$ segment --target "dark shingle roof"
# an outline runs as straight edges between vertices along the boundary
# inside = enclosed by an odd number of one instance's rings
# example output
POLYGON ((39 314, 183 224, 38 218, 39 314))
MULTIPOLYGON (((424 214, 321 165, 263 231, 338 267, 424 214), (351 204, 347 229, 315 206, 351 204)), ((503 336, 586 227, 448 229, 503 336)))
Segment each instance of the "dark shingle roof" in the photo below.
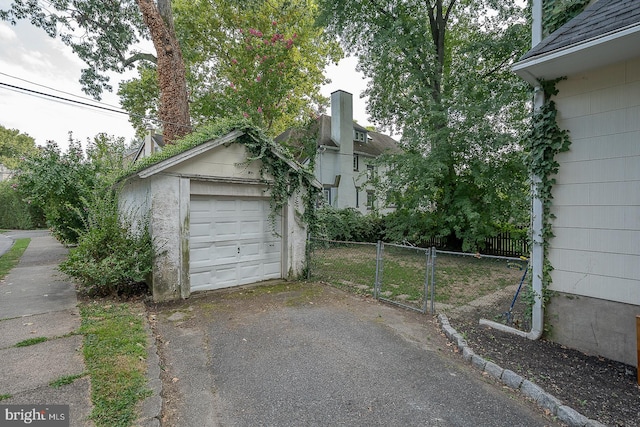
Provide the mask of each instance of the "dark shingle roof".
POLYGON ((632 26, 640 25, 640 0, 599 0, 589 6, 584 11, 561 27, 524 55, 520 61, 530 58, 575 45, 619 31, 632 26))
MULTIPOLYGON (((338 148, 338 146, 331 138, 331 116, 322 114, 316 121, 316 126, 312 126, 312 129, 305 130, 293 129, 289 129, 275 138, 275 142, 282 142, 290 146, 297 146, 304 137, 317 132, 317 147, 324 146, 338 148)), ((386 152, 400 152, 398 142, 389 136, 369 130, 354 122, 354 128, 359 131, 365 132, 368 136, 368 142, 354 141, 354 152, 360 154, 364 154, 376 157, 386 152)), ((305 159, 298 159, 302 161, 305 159)))

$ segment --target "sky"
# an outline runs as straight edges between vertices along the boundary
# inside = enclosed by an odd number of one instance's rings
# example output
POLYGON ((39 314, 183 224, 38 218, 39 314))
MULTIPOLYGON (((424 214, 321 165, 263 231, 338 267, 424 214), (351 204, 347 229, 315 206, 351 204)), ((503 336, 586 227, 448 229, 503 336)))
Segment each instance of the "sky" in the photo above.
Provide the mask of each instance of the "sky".
MULTIPOLYGON (((19 21, 16 27, 0 20, 0 125, 10 129, 16 129, 33 137, 38 145, 43 145, 51 139, 64 149, 68 146, 69 132, 73 132, 73 138, 81 141, 85 145, 87 140, 102 132, 116 136, 122 136, 128 142, 134 138, 134 131, 128 121, 127 115, 49 98, 12 87, 8 85, 71 99, 90 104, 97 103, 82 92, 79 80, 84 63, 66 46, 58 40, 50 38, 45 32, 26 21, 19 21)), ((341 89, 353 93, 354 119, 363 126, 371 124, 365 112, 366 100, 359 97, 367 85, 361 74, 355 71, 357 60, 352 57, 343 59, 338 65, 330 65, 325 72, 332 82, 322 87, 321 94, 328 97, 333 91, 341 89)), ((99 105, 119 111, 119 100, 116 93, 119 81, 129 79, 136 75, 133 71, 125 75, 112 74, 111 83, 115 92, 105 92, 99 105)), ((0 0, 0 9, 9 7, 9 0, 0 0)))

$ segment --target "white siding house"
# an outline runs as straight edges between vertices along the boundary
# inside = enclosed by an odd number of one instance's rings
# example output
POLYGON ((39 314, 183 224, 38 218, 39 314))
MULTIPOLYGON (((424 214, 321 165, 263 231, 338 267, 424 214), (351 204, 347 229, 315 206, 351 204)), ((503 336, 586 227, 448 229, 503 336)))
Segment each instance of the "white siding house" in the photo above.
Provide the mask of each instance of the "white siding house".
POLYGON ((547 307, 546 322, 552 327, 550 338, 571 347, 637 366, 635 317, 640 311, 640 2, 629 0, 599 0, 534 48, 514 66, 514 71, 533 84, 542 79, 567 78, 557 84, 558 95, 553 98, 557 105, 559 127, 569 130, 571 142, 570 150, 557 156, 560 166, 553 192, 553 230, 555 237, 550 241, 549 257, 554 269, 552 273, 552 290, 557 292, 547 307))
MULTIPOLYGON (((321 115, 317 120, 316 150, 314 171, 316 178, 323 186, 325 203, 339 209, 354 208, 365 214, 375 210, 384 213, 393 209, 385 204, 384 195, 375 190, 373 183, 375 177, 384 178, 385 167, 373 163, 383 153, 399 151, 398 143, 389 136, 364 128, 353 121, 353 95, 342 90, 331 93, 331 116, 321 115)), ((292 145, 298 145, 301 134, 293 130, 288 130, 276 138, 277 141, 292 145)), ((303 138, 309 134, 302 133, 303 138)))

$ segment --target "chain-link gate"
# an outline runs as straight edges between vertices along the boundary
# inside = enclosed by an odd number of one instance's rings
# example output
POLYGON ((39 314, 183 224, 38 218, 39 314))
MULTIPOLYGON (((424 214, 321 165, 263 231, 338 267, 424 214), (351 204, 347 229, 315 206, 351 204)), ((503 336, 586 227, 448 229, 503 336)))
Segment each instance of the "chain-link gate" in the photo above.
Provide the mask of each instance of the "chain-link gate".
POLYGON ((308 243, 308 278, 317 281, 326 283, 336 287, 356 293, 373 295, 376 281, 376 263, 377 245, 373 243, 348 242, 320 239, 311 239, 308 243))
POLYGON ((434 278, 434 269, 435 249, 390 244, 349 242, 318 239, 311 239, 309 243, 308 278, 326 283, 361 294, 369 294, 380 300, 424 313, 428 311, 430 302, 431 312, 434 313, 434 289, 432 285, 434 278))
POLYGON ((434 313, 434 286, 433 288, 435 250, 431 248, 422 248, 378 242, 378 248, 375 289, 374 296, 379 300, 424 313, 428 311, 430 301, 431 312, 434 313))

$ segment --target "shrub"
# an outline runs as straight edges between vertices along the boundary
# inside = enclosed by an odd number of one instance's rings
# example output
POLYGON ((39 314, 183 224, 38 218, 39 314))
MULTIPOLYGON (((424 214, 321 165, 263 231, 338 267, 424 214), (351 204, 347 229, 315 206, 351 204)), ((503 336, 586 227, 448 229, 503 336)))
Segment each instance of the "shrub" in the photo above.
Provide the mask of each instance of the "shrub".
POLYGON ((32 229, 44 224, 42 217, 37 214, 36 210, 32 208, 29 204, 22 200, 21 195, 17 192, 15 182, 11 181, 2 181, 0 184, 0 228, 9 229, 32 229))
POLYGON ((107 191, 105 195, 96 194, 89 203, 84 199, 87 216, 85 229, 79 231, 78 246, 70 251, 68 258, 60 266, 60 270, 77 279, 83 292, 87 294, 101 296, 132 295, 148 289, 144 285, 151 272, 154 251, 147 223, 140 226, 137 230, 133 228, 130 214, 122 216, 118 213, 117 195, 115 191, 107 191))
POLYGON ((23 199, 36 209, 42 211, 46 220, 46 224, 51 230, 54 236, 65 243, 76 243, 78 238, 78 230, 82 228, 85 220, 84 212, 75 208, 81 205, 81 199, 89 195, 96 182, 96 174, 91 164, 84 159, 80 142, 70 140, 70 145, 67 153, 62 153, 56 143, 50 141, 34 155, 27 157, 20 165, 16 178, 18 184, 17 188, 23 199))
POLYGON ((364 215, 354 208, 338 209, 328 206, 322 208, 317 211, 317 221, 318 237, 333 240, 349 241, 374 242, 380 238, 381 234, 381 222, 380 218, 374 215, 364 215))

